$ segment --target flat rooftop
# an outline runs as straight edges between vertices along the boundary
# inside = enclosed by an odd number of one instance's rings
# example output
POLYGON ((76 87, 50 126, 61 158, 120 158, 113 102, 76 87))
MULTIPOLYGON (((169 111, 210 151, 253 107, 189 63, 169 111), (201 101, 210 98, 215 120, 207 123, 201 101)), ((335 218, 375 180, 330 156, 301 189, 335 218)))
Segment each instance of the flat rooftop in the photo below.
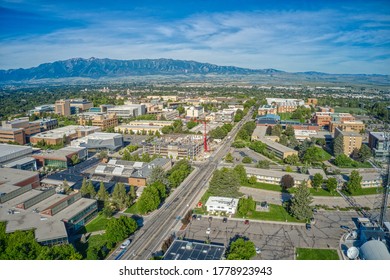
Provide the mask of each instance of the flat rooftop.
POLYGON ((22 170, 11 168, 0 168, 0 182, 6 182, 10 184, 16 184, 20 182, 30 178, 37 175, 39 173, 38 172, 22 170))
POLYGON ((55 215, 53 216, 57 219, 62 220, 68 220, 75 216, 75 215, 79 213, 84 209, 97 202, 93 199, 81 198, 55 215))
POLYGON ((263 176, 271 177, 280 178, 287 174, 292 176, 295 179, 302 180, 306 180, 310 179, 309 175, 305 174, 290 172, 279 171, 267 169, 263 169, 250 167, 245 167, 247 174, 263 176))
POLYGON ((206 244, 198 242, 192 242, 184 240, 175 240, 164 255, 164 260, 221 260, 225 252, 225 247, 221 245, 211 244, 206 244))
POLYGON ((63 137, 64 135, 68 136, 77 133, 77 131, 87 132, 100 131, 101 129, 100 127, 96 126, 83 126, 72 125, 68 126, 54 129, 49 131, 42 132, 34 135, 33 137, 42 138, 48 138, 46 139, 54 138, 54 139, 63 137))
POLYGON ((4 164, 4 167, 12 167, 17 165, 21 165, 26 163, 30 163, 31 161, 35 161, 35 158, 31 157, 24 157, 26 158, 22 158, 14 161, 9 162, 6 164, 4 164))
POLYGON ((7 157, 16 153, 18 153, 20 152, 28 154, 29 152, 31 155, 32 151, 32 148, 27 146, 14 145, 6 144, 0 144, 0 162, 1 162, 3 157, 7 157))

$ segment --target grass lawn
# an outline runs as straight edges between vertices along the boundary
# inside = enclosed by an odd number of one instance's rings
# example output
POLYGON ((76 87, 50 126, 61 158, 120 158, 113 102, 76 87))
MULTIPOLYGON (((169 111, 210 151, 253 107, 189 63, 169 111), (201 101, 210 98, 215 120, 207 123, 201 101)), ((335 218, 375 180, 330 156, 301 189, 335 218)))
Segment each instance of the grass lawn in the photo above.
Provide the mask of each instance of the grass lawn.
MULTIPOLYGON (((363 188, 357 192, 353 193, 352 197, 353 196, 355 196, 370 195, 381 194, 382 192, 382 188, 378 193, 378 189, 376 188, 363 188)), ((350 195, 350 194, 344 191, 343 191, 346 195, 350 195)))
POLYGON ((322 148, 321 150, 321 157, 322 161, 326 161, 331 159, 332 156, 324 150, 322 148))
POLYGON ((352 112, 354 114, 360 114, 364 113, 363 114, 367 113, 364 109, 358 108, 341 107, 334 107, 335 111, 335 113, 348 113, 352 112))
MULTIPOLYGON (((304 223, 304 221, 300 221, 293 217, 287 212, 285 208, 279 205, 271 204, 269 204, 269 211, 267 212, 259 211, 255 211, 250 215, 246 216, 245 218, 250 219, 260 220, 273 221, 278 221, 285 222, 286 220, 289 222, 300 222, 304 223)), ((237 213, 235 217, 240 218, 244 218, 237 213)))
POLYGON ((336 165, 337 167, 342 168, 373 168, 373 166, 368 162, 362 162, 354 161, 351 159, 352 163, 353 161, 354 166, 348 165, 343 166, 343 165, 338 166, 336 165))
POLYGON ((108 220, 104 215, 100 214, 97 217, 91 221, 85 226, 86 232, 92 232, 101 230, 105 230, 108 220))
POLYGON ((297 260, 339 260, 339 257, 337 251, 333 249, 322 249, 302 248, 296 248, 297 260))
MULTIPOLYGON (((295 188, 291 188, 287 191, 283 190, 281 186, 279 185, 269 184, 257 182, 256 184, 250 185, 249 183, 247 184, 242 184, 242 185, 247 187, 260 189, 272 191, 283 192, 287 192, 292 194, 294 193, 296 189, 295 188)), ((312 196, 341 196, 336 192, 333 194, 332 194, 325 189, 318 189, 318 191, 312 188, 310 188, 310 193, 311 191, 312 196)))
POLYGON ((100 259, 104 259, 109 253, 111 249, 111 248, 105 234, 101 235, 97 235, 91 236, 88 238, 88 242, 84 243, 78 242, 76 242, 75 247, 78 252, 83 256, 83 259, 89 259, 93 260, 100 259), (98 254, 92 252, 99 252, 98 254))
POLYGON ((139 214, 139 212, 137 208, 137 204, 135 202, 134 204, 129 207, 129 208, 124 211, 124 213, 137 214, 139 214))

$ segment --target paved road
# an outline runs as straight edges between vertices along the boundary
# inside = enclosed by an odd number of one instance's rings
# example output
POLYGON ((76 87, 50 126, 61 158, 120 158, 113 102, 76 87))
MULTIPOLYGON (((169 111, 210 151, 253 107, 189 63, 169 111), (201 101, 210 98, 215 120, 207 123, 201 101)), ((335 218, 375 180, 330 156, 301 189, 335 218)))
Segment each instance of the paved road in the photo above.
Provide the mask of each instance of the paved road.
MULTIPOLYGON (((212 154, 206 162, 193 172, 192 178, 181 185, 175 193, 170 196, 162 207, 154 213, 152 218, 148 219, 148 222, 138 231, 134 235, 133 241, 124 254, 119 259, 140 259, 142 260, 149 259, 153 253, 159 250, 163 241, 173 233, 180 222, 176 217, 185 215, 189 208, 187 205, 192 205, 196 203, 196 200, 205 190, 206 183, 208 182, 221 159, 226 155, 235 136, 244 123, 250 119, 253 109, 248 112, 248 113, 232 130, 222 143, 220 147, 212 154)), ((114 258, 112 255, 110 259, 114 258)))
MULTIPOLYGON (((239 192, 249 195, 253 197, 255 201, 268 201, 269 203, 281 205, 282 197, 284 201, 291 199, 291 195, 287 193, 282 193, 278 192, 252 188, 246 187, 241 187, 239 192)), ((312 205, 326 205, 331 207, 335 207, 337 206, 343 208, 351 206, 345 199, 339 196, 335 197, 323 196, 317 196, 313 198, 312 205)), ((380 197, 377 195, 369 195, 365 196, 357 196, 353 197, 358 204, 363 207, 368 207, 373 208, 375 201, 380 197)))
POLYGON ((250 225, 245 225, 241 219, 229 219, 227 223, 222 223, 222 219, 214 218, 210 224, 205 216, 201 221, 196 220, 192 221, 186 229, 180 234, 188 239, 203 240, 207 239, 206 229, 210 226, 211 232, 209 236, 211 242, 222 243, 226 246, 230 243, 230 239, 238 235, 248 238, 255 243, 255 245, 261 249, 262 253, 254 258, 257 259, 267 259, 271 260, 294 259, 294 248, 298 247, 311 248, 329 248, 338 249, 341 236, 345 233, 340 227, 342 224, 352 228, 354 225, 352 218, 358 218, 357 212, 346 212, 328 211, 315 214, 316 223, 312 227, 310 231, 306 230, 305 225, 300 225, 284 223, 275 223, 256 221, 250 221, 250 225))

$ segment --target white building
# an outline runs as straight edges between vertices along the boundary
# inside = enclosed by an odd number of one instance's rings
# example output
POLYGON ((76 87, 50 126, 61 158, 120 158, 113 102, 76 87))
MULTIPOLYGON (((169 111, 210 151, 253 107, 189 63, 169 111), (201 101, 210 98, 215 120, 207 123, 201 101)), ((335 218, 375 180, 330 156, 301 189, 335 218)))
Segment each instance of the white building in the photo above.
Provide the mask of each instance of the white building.
POLYGON ((103 149, 116 150, 122 147, 123 145, 123 135, 122 135, 118 133, 109 133, 97 132, 70 142, 72 147, 85 147, 88 149, 97 149, 99 150, 103 149))
POLYGON ((204 108, 202 107, 196 107, 193 106, 189 107, 186 111, 186 116, 190 118, 197 118, 203 115, 204 113, 204 108))
POLYGON ((129 118, 135 117, 146 114, 146 109, 145 105, 137 104, 131 104, 129 105, 122 105, 109 108, 107 108, 107 113, 114 113, 118 116, 116 117, 129 118))
POLYGON ((223 197, 220 197, 210 196, 208 200, 205 205, 207 209, 208 212, 225 212, 228 214, 235 214, 238 204, 239 199, 223 197))

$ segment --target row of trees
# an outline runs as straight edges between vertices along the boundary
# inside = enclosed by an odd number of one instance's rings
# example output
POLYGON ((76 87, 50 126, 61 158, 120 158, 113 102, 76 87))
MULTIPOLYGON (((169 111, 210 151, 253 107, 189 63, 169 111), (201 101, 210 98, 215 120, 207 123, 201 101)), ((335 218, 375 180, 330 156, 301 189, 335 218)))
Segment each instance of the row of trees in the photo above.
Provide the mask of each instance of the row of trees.
POLYGON ((209 136, 214 139, 224 139, 232 129, 233 127, 233 125, 229 123, 225 123, 227 124, 224 124, 220 127, 218 127, 214 129, 209 132, 209 136))
POLYGON ((160 156, 156 154, 152 155, 151 155, 147 153, 143 153, 142 152, 141 157, 138 153, 132 154, 131 153, 128 149, 124 149, 122 157, 122 160, 133 161, 145 162, 149 162, 160 156))

